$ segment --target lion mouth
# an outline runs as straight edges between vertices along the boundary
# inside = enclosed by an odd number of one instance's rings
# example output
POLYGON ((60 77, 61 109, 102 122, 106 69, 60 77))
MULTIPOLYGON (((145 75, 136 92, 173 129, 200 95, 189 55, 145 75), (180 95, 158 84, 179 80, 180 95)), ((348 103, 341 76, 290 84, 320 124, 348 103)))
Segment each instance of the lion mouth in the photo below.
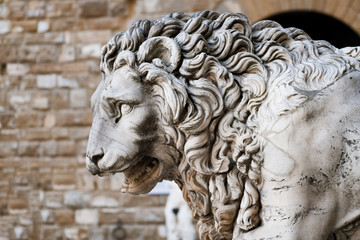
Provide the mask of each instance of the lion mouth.
POLYGON ((121 192, 135 194, 141 194, 146 193, 150 191, 154 188, 158 181, 161 173, 161 167, 160 163, 158 159, 146 156, 140 160, 128 169, 124 171, 125 179, 124 183, 121 189, 121 192))

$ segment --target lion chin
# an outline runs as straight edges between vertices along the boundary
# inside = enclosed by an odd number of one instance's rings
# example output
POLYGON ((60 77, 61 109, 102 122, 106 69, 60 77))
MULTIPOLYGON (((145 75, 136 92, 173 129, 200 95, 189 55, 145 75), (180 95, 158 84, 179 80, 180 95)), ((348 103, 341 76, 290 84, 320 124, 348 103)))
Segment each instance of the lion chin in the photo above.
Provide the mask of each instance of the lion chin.
POLYGON ((121 192, 125 193, 136 194, 142 194, 150 192, 156 185, 161 180, 161 176, 163 171, 163 166, 159 160, 148 156, 144 156, 144 157, 123 172, 125 176, 125 180, 121 189, 121 192))

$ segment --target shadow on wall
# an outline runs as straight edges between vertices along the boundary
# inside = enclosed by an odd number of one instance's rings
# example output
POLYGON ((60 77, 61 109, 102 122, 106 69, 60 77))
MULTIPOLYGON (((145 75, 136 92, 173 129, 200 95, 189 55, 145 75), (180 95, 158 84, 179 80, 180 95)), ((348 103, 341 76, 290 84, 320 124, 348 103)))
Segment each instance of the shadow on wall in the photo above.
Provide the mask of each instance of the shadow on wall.
POLYGON ((312 39, 317 40, 325 40, 329 42, 337 48, 341 48, 349 46, 360 46, 360 36, 352 29, 347 25, 340 20, 328 15, 312 11, 293 11, 289 12, 282 13, 266 18, 266 19, 275 21, 279 23, 284 27, 296 27, 301 29, 305 31, 312 39))

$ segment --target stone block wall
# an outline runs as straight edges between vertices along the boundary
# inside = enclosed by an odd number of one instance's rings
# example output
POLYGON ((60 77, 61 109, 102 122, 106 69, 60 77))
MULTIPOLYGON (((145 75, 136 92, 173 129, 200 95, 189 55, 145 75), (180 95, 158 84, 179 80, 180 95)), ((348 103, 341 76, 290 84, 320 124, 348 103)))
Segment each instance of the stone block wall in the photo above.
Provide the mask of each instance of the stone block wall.
POLYGON ((105 178, 95 177, 88 173, 85 167, 85 153, 92 116, 89 104, 89 99, 101 78, 99 63, 101 48, 114 33, 124 30, 134 17, 135 1, 119 0, 44 0, 40 1, 18 0, 0 1, 0 239, 32 239, 36 240, 65 239, 87 239, 100 240, 115 239, 112 235, 120 219, 127 239, 166 239, 163 208, 167 196, 133 196, 119 192, 123 180, 121 175, 105 178))
MULTIPOLYGON (((167 196, 152 195, 134 196, 120 193, 119 189, 123 180, 121 174, 106 178, 94 177, 85 170, 85 153, 92 116, 89 104, 89 100, 101 77, 98 66, 101 48, 114 33, 124 30, 136 19, 154 19, 174 11, 192 12, 205 9, 223 11, 239 11, 244 12, 256 20, 261 19, 260 13, 264 11, 263 18, 268 13, 274 12, 274 6, 291 6, 286 9, 294 9, 300 6, 296 1, 272 1, 277 4, 266 7, 255 7, 264 5, 258 0, 105 0, 0 0, 0 240, 11 239, 55 240, 74 239, 110 240, 120 220, 127 239, 165 239, 165 230, 163 209, 167 196)), ((360 16, 358 8, 356 16, 360 16)))

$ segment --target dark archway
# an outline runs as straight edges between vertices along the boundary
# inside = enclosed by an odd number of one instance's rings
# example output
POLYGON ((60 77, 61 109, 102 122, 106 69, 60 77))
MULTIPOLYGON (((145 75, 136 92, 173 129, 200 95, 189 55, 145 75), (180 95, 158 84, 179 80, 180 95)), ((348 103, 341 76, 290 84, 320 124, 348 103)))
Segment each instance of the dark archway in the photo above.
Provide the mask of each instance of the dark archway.
POLYGON ((279 23, 284 27, 296 27, 301 29, 305 31, 312 39, 317 40, 325 40, 329 42, 338 48, 349 46, 360 46, 360 36, 353 30, 347 25, 341 21, 331 16, 316 12, 312 11, 292 11, 274 15, 266 19, 275 21, 279 23))

